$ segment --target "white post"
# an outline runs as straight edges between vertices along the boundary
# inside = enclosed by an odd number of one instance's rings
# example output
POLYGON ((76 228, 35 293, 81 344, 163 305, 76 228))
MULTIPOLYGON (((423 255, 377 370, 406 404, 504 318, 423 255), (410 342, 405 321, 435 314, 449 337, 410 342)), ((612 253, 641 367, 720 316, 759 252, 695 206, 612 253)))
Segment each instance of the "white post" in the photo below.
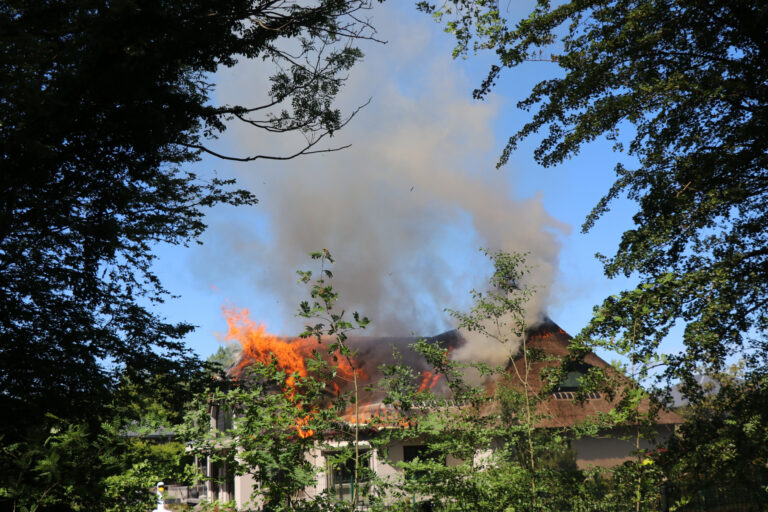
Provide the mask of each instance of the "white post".
POLYGON ((163 495, 164 489, 164 482, 161 481, 156 484, 157 489, 156 493, 158 498, 157 508, 152 512, 172 512, 165 508, 163 495))

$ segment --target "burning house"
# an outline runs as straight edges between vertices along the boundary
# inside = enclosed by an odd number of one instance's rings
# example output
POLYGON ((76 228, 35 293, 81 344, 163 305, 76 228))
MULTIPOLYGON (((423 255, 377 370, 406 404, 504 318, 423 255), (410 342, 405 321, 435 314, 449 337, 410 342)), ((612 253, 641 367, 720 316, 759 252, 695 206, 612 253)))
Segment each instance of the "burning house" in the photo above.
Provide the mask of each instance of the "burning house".
MULTIPOLYGON (((419 391, 430 389, 438 396, 448 396, 449 390, 444 377, 409 350, 408 346, 418 340, 414 337, 351 337, 347 343, 356 350, 352 368, 344 358, 338 358, 340 379, 330 382, 334 393, 341 393, 355 370, 362 386, 356 416, 351 409, 344 414, 344 421, 365 424, 373 417, 385 417, 390 412, 384 402, 385 391, 376 386, 382 377, 379 367, 392 361, 393 348, 410 359, 406 361, 416 372, 419 391)), ((319 345, 315 339, 289 339, 270 335, 248 318, 247 310, 228 314, 229 330, 228 339, 239 341, 241 348, 240 358, 230 371, 237 375, 256 362, 266 363, 273 360, 288 374, 308 375, 306 360, 319 345)), ((613 409, 617 400, 592 391, 584 402, 574 402, 574 395, 579 385, 579 376, 594 366, 616 374, 610 365, 591 352, 568 373, 567 377, 548 399, 539 404, 537 428, 552 429, 572 426, 613 409)), ((634 441, 626 440, 630 432, 625 428, 604 429, 599 436, 574 439, 570 443, 579 469, 594 466, 611 467, 628 460, 637 447, 634 441)), ((527 332, 527 346, 551 357, 528 366, 531 389, 538 392, 545 385, 540 376, 543 367, 568 354, 569 335, 548 318, 527 332)), ((351 493, 350 468, 344 465, 336 466, 328 463, 333 456, 333 440, 324 439, 322 448, 319 444, 306 454, 306 458, 323 471, 314 486, 304 491, 310 497, 331 489, 339 497, 348 499, 351 493)), ((362 444, 364 464, 376 475, 384 477, 396 475, 403 471, 398 464, 418 458, 422 448, 417 440, 391 444, 383 457, 364 440, 376 435, 375 430, 366 428, 362 444)), ((256 483, 250 474, 226 478, 227 467, 209 467, 208 474, 221 477, 222 485, 210 484, 209 497, 224 500, 234 499, 239 508, 248 502, 256 483)), ((469 341, 460 331, 452 330, 426 340, 443 348, 447 357, 455 357, 469 341)), ((682 420, 673 412, 661 411, 656 416, 656 436, 659 441, 667 438, 682 420)), ((211 404, 211 428, 224 430, 231 421, 221 409, 211 404)), ((516 357, 507 362, 508 371, 525 372, 523 357, 516 357)), ((298 424, 297 433, 302 437, 313 436, 314 432, 298 424)), ((641 441, 640 449, 653 448, 648 442, 641 441)), ((649 403, 642 403, 640 412, 647 411, 649 403)), ((283 392, 290 392, 290 377, 283 392)), ((487 388, 495 383, 487 382, 487 388)))

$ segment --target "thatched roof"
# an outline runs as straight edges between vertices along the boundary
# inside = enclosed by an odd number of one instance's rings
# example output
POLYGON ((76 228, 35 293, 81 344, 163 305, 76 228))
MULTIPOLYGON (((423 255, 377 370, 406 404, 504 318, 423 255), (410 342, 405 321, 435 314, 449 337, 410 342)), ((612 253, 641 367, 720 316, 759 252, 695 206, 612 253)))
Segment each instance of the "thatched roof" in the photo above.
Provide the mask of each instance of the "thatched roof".
MULTIPOLYGON (((545 427, 560 427, 571 426, 602 413, 609 413, 616 405, 619 399, 617 395, 612 401, 605 394, 593 393, 585 402, 575 403, 573 391, 554 392, 552 398, 543 402, 539 411, 545 418, 538 426, 545 427)), ((572 337, 549 318, 545 318, 542 322, 528 331, 527 341, 528 347, 541 350, 544 354, 561 360, 567 357, 569 352, 568 348, 572 337)), ((620 374, 609 364, 595 354, 590 352, 584 356, 580 371, 585 371, 590 367, 602 368, 620 383, 624 382, 629 384, 629 380, 620 374)), ((543 368, 557 363, 549 361, 531 362, 529 380, 531 388, 535 391, 542 389, 543 383, 539 377, 543 368)), ((656 423, 662 425, 680 424, 684 420, 677 414, 667 410, 659 410, 657 416, 656 423)), ((522 356, 518 356, 513 363, 522 376, 525 365, 522 356)), ((647 399, 640 403, 640 413, 647 413, 651 404, 647 399)), ((510 371, 514 370, 510 364, 510 371)), ((511 380, 516 381, 514 376, 511 380)))
MULTIPOLYGON (((383 376, 379 369, 380 364, 394 364, 393 349, 397 349, 403 358, 416 370, 421 387, 428 385, 438 397, 449 398, 451 393, 443 378, 432 373, 433 369, 417 354, 409 349, 409 345, 420 338, 414 337, 364 337, 354 336, 349 338, 348 343, 356 352, 355 365, 360 371, 359 376, 361 386, 359 413, 362 422, 376 416, 382 416, 395 412, 383 404, 385 393, 378 385, 383 376)), ((539 412, 546 418, 537 425, 543 427, 561 427, 572 426, 600 413, 609 413, 616 405, 618 398, 610 400, 603 394, 594 394, 584 402, 575 404, 573 391, 563 390, 552 394, 551 399, 542 402, 539 412)), ((531 365, 529 382, 532 392, 538 392, 544 387, 540 375, 543 367, 556 365, 569 354, 568 346, 572 337, 551 320, 547 318, 529 330, 526 338, 529 347, 538 349, 555 361, 536 362, 531 365)), ((425 339, 446 349, 446 354, 465 345, 467 341, 456 329, 425 339)), ((593 353, 587 353, 583 359, 582 370, 591 366, 602 368, 619 382, 630 383, 627 378, 617 373, 609 364, 593 353)), ((318 346, 316 340, 292 340, 288 338, 274 338, 287 346, 297 347, 298 353, 302 358, 308 356, 318 346)), ((522 357, 517 357, 508 366, 509 376, 508 385, 515 385, 515 376, 524 372, 524 363, 522 357)), ((670 425, 683 423, 682 417, 672 412, 660 410, 657 417, 657 424, 670 425)), ((338 379, 338 389, 349 391, 350 379, 338 379)), ((503 384, 497 376, 485 383, 489 389, 503 384)), ((641 412, 647 412, 650 404, 646 399, 640 406, 641 412)), ((353 412, 351 408, 344 416, 348 416, 353 412)), ((239 367, 247 364, 241 361, 239 367)))

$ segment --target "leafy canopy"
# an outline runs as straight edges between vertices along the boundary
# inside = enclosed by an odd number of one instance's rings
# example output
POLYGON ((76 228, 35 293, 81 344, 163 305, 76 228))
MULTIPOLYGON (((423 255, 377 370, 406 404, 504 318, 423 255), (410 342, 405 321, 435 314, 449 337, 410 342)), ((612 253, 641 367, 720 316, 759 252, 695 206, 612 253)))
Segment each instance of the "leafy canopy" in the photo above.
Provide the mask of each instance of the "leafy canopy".
POLYGON ((457 40, 455 55, 492 50, 498 59, 473 95, 481 99, 491 92, 504 71, 530 60, 551 61, 554 77, 537 84, 518 107, 532 111, 532 118, 510 137, 497 165, 505 164, 522 139, 539 133, 543 134, 534 155, 544 167, 558 164, 578 153, 582 146, 602 136, 616 142, 615 149, 632 155, 638 163, 632 168, 616 165, 617 180, 584 222, 585 232, 610 208, 611 200, 624 195, 638 203, 633 227, 624 232, 615 255, 603 258, 606 275, 638 275, 642 281, 637 289, 606 299, 585 335, 612 338, 631 328, 642 330, 642 350, 654 352, 675 321, 685 323, 684 353, 667 358, 668 375, 690 377, 699 363, 718 370, 730 355, 745 351, 752 354, 765 349, 764 342, 749 340, 756 332, 761 340, 768 321, 768 247, 766 243, 768 170, 768 52, 765 35, 768 11, 765 3, 752 0, 718 1, 679 0, 537 1, 527 17, 516 20, 508 19, 497 1, 459 0, 438 5, 423 1, 419 7, 444 21, 457 40), (624 322, 638 301, 641 294, 646 314, 640 324, 624 322))
POLYGON ((353 40, 372 38, 373 30, 363 16, 368 0, 320 0, 310 3, 285 0, 9 0, 0 4, 0 169, 0 406, 7 421, 0 422, 0 453, 6 462, 0 471, 0 506, 92 510, 102 507, 106 475, 140 489, 149 468, 138 468, 131 457, 99 458, 99 446, 104 454, 122 450, 121 428, 146 412, 144 398, 161 389, 166 396, 158 402, 173 417, 201 377, 200 361, 188 352, 181 339, 193 326, 168 323, 151 309, 169 295, 151 269, 157 244, 185 245, 196 242, 205 228, 204 210, 216 204, 255 205, 255 196, 211 172, 199 177, 188 169, 206 153, 242 161, 264 158, 281 159, 338 148, 317 146, 350 120, 333 104, 349 69, 362 55, 353 40), (239 59, 261 59, 272 70, 268 90, 256 91, 253 105, 217 105, 212 102, 214 87, 209 77, 219 69, 234 66, 239 59), (304 135, 307 143, 288 155, 270 154, 267 147, 246 156, 219 155, 208 146, 232 122, 241 122, 265 134, 294 132, 304 135), (120 388, 120 382, 129 382, 130 392, 120 388), (28 484, 20 495, 20 477, 28 484))
POLYGON ((301 2, 270 0, 115 1, 95 0, 54 0, 27 2, 11 0, 0 5, 0 31, 3 35, 3 57, 0 66, 0 220, 0 405, 15 422, 3 422, 2 432, 15 435, 52 412, 59 417, 96 417, 120 371, 183 376, 200 363, 187 353, 181 339, 193 326, 167 323, 150 309, 168 295, 152 269, 153 249, 158 243, 190 244, 205 230, 204 209, 216 204, 253 205, 257 201, 250 192, 233 188, 234 182, 214 176, 203 179, 186 168, 211 149, 205 144, 225 130, 227 121, 240 121, 265 132, 301 132, 309 141, 293 155, 254 154, 232 159, 286 158, 319 150, 314 146, 348 121, 332 103, 349 69, 363 54, 349 41, 371 37, 371 28, 359 13, 369 5, 366 0, 323 0, 308 6, 301 2), (232 67, 240 58, 261 59, 274 64, 270 90, 261 91, 262 105, 213 105, 210 74, 223 67, 232 67))

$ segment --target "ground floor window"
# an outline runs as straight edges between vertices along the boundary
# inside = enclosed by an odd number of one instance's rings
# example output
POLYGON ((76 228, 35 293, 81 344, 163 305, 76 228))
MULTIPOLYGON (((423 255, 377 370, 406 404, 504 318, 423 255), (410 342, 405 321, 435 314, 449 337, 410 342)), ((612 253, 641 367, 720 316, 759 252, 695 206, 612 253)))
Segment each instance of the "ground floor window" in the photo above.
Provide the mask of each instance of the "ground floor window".
MULTIPOLYGON (((421 462, 436 462, 442 465, 446 464, 445 456, 441 456, 436 454, 424 445, 407 445, 403 447, 403 462, 410 463, 417 459, 421 462)), ((410 480, 422 479, 428 475, 427 471, 411 469, 406 469, 406 478, 410 480)))
MULTIPOLYGON (((327 482, 327 487, 329 491, 341 500, 351 500, 354 493, 355 479, 355 458, 353 449, 339 452, 330 451, 325 453, 327 482)), ((358 492, 359 497, 365 496, 372 476, 372 453, 370 449, 360 450, 359 457, 358 479, 357 483, 359 487, 358 492)))

